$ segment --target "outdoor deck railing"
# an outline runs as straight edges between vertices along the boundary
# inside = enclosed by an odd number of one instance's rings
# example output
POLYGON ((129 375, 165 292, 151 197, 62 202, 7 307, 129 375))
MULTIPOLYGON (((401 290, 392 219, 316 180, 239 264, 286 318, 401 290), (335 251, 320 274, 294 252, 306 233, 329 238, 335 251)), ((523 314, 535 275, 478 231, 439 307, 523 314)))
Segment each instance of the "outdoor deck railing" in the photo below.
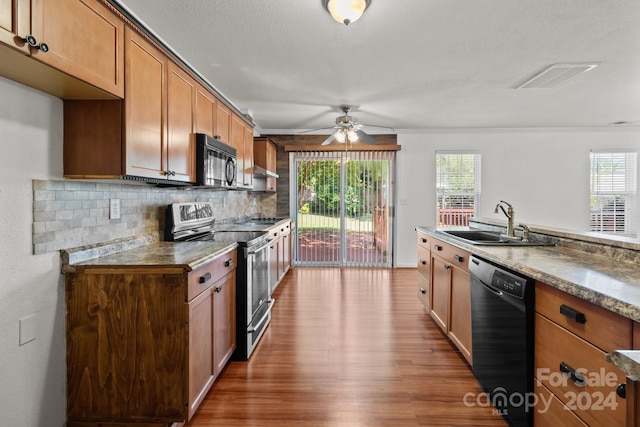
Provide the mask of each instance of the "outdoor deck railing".
POLYGON ((437 209, 438 223, 438 227, 455 226, 468 226, 469 218, 474 216, 474 209, 441 209, 437 209))

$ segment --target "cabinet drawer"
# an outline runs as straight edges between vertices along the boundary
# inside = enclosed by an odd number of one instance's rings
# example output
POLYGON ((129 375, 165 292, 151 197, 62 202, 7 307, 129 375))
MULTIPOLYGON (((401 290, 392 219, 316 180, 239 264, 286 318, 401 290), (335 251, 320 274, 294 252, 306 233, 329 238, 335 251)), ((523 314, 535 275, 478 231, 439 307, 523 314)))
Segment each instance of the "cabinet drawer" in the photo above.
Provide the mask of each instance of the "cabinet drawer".
POLYGON ((557 398, 546 389, 539 381, 535 380, 534 386, 536 395, 540 398, 534 410, 534 427, 547 427, 552 426, 575 427, 587 427, 587 425, 557 398))
POLYGON ((418 246, 417 251, 417 263, 418 273, 422 274, 426 279, 430 280, 431 276, 431 255, 430 251, 426 248, 422 246, 418 246))
POLYGON ((625 426, 626 412, 626 401, 616 394, 617 385, 627 382, 624 373, 606 362, 605 357, 606 353, 539 314, 535 315, 535 374, 537 379, 589 425, 616 426, 625 426), (585 378, 582 384, 561 371, 567 371, 569 367, 585 378))
POLYGON ((431 250, 432 254, 436 254, 442 259, 468 273, 468 265, 469 253, 452 245, 433 238, 431 238, 431 250))
POLYGON ((418 299, 426 310, 429 311, 430 309, 430 280, 422 275, 423 274, 417 273, 417 293, 418 299))
POLYGON ((234 249, 212 260, 198 268, 192 271, 188 275, 188 288, 187 301, 191 300, 202 292, 210 287, 221 278, 236 268, 237 262, 237 250, 234 249))
POLYGON ((563 327, 588 341, 606 352, 610 352, 617 349, 632 349, 632 321, 624 317, 540 282, 536 282, 536 311, 563 327), (572 319, 578 317, 578 321, 572 319))
POLYGON ((430 249, 430 239, 431 239, 428 235, 424 233, 418 232, 417 235, 417 243, 419 247, 421 246, 427 249, 430 249))

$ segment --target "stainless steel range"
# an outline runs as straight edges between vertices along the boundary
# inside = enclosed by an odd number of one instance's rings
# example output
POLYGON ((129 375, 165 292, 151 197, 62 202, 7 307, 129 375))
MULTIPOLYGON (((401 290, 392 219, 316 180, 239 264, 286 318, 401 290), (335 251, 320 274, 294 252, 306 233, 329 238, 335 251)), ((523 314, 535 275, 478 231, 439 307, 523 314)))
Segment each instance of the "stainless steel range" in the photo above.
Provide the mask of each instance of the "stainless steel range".
POLYGON ((240 231, 236 230, 218 231, 214 229, 213 205, 208 202, 171 203, 167 208, 165 222, 165 241, 185 241, 212 240, 238 243, 238 265, 236 279, 236 317, 237 347, 233 357, 236 361, 248 359, 271 320, 271 311, 274 301, 269 295, 269 233, 265 231, 240 231))

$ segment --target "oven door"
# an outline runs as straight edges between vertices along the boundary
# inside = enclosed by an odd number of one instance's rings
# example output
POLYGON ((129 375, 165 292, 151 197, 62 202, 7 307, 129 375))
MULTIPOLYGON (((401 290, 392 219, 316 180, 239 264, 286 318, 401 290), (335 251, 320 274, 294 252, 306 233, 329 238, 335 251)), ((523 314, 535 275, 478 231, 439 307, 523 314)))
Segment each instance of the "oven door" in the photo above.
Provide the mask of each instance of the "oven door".
POLYGON ((267 304, 269 297, 269 241, 256 248, 247 248, 247 302, 247 317, 245 325, 249 325, 260 310, 263 305, 267 304))

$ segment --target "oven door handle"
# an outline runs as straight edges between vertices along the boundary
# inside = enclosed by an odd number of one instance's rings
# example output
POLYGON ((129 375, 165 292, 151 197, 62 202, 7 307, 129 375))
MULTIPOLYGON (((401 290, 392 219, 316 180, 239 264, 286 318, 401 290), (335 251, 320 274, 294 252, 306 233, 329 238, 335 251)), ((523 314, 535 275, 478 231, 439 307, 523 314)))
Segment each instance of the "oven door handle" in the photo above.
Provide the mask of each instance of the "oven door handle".
POLYGON ((271 240, 267 240, 264 244, 258 247, 247 252, 248 255, 254 255, 261 251, 261 250, 266 249, 269 244, 271 240))
POLYGON ((260 320, 256 325, 249 328, 247 330, 248 333, 253 333, 261 329, 262 324, 267 321, 272 308, 272 304, 276 301, 274 299, 270 298, 267 302, 268 305, 269 303, 269 308, 260 320))

